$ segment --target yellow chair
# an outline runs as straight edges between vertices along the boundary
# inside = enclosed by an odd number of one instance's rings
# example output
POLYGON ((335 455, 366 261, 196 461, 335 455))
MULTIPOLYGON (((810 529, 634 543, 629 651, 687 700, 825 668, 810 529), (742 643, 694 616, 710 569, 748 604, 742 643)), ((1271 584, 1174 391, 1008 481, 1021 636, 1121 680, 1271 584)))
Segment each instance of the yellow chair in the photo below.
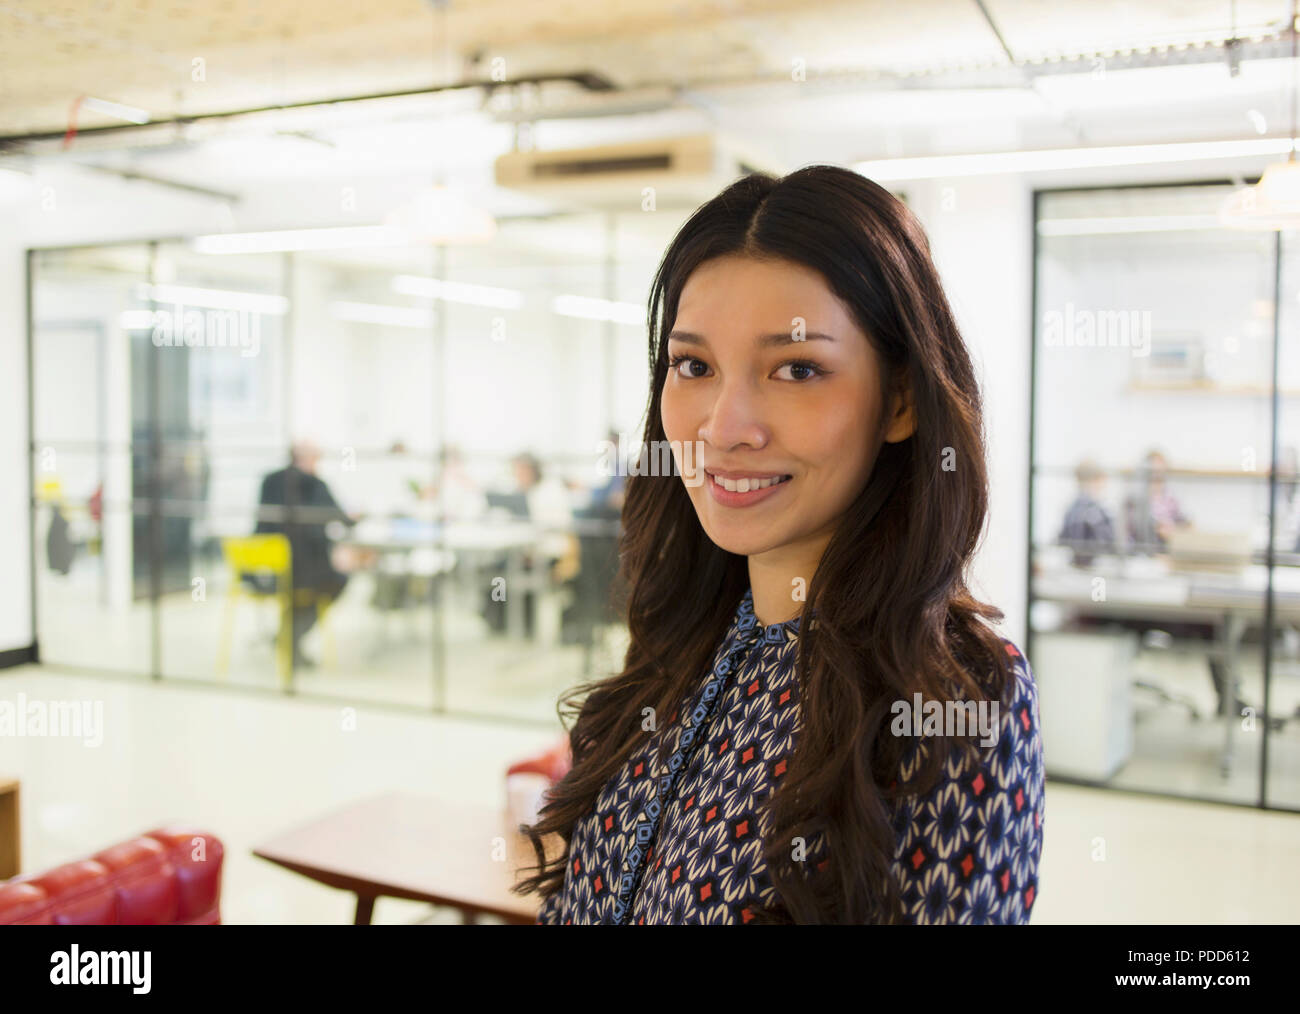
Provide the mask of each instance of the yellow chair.
POLYGON ((291 677, 293 604, 314 604, 317 610, 318 622, 325 636, 328 661, 332 666, 336 657, 332 632, 325 621, 331 599, 310 589, 292 589, 292 556, 289 540, 283 534, 261 534, 241 537, 229 537, 222 540, 223 555, 230 570, 230 583, 224 606, 222 635, 217 662, 217 673, 223 682, 228 674, 236 602, 240 599, 276 599, 280 606, 280 623, 277 638, 277 662, 282 685, 288 689, 291 677), (255 590, 244 584, 244 575, 269 575, 275 578, 276 591, 269 593, 255 590))
POLYGON ((44 503, 63 505, 63 494, 61 480, 55 477, 41 479, 37 487, 37 499, 44 503))

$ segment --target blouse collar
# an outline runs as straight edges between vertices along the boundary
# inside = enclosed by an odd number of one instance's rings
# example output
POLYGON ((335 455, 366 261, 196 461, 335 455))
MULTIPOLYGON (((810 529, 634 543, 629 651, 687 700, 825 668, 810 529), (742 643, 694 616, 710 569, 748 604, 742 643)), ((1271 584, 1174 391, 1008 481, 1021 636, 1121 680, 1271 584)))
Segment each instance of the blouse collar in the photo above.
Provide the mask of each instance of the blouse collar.
POLYGON ((742 630, 756 631, 758 640, 765 643, 795 640, 798 636, 802 616, 798 615, 788 621, 767 625, 760 623, 753 611, 752 588, 747 588, 739 604, 736 615, 736 624, 742 630))

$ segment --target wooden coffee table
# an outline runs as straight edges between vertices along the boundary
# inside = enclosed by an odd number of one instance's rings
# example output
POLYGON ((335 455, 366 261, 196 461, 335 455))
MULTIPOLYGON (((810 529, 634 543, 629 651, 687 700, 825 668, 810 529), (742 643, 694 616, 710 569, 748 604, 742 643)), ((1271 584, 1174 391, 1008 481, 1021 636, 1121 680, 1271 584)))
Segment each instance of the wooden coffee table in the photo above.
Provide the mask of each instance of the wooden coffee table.
POLYGON ((0 882, 20 874, 21 870, 21 847, 19 789, 19 780, 0 775, 0 882))
MULTIPOLYGON (((489 913, 513 924, 535 923, 541 901, 535 896, 522 897, 509 891, 521 876, 519 868, 537 863, 531 846, 505 810, 453 803, 417 795, 394 793, 357 801, 278 836, 254 849, 253 854, 324 884, 357 894, 355 925, 370 924, 375 899, 381 895, 459 908, 466 923, 473 923, 479 913, 489 913)), ((563 841, 555 835, 547 844, 549 858, 562 851, 563 841)))

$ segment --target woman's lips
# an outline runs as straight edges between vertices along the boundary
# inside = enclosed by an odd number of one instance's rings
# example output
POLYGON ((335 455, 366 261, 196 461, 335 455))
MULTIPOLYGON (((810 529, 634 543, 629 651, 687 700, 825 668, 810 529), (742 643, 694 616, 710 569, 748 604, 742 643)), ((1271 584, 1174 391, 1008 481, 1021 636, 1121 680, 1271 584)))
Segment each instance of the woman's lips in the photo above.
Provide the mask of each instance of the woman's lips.
MULTIPOLYGON (((726 507, 744 507, 756 504, 771 497, 790 483, 792 477, 787 475, 780 480, 760 489, 751 489, 744 492, 727 490, 713 473, 709 473, 707 485, 715 501, 726 507)), ((765 477, 748 477, 749 481, 760 481, 765 478, 774 478, 774 475, 765 477)), ((736 480, 744 485, 747 480, 736 480)))

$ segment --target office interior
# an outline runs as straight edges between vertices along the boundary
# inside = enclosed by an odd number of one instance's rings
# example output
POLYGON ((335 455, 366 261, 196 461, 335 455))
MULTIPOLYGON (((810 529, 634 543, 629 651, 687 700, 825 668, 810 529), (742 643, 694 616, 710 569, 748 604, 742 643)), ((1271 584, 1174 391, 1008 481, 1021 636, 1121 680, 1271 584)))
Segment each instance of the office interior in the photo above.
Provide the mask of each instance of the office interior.
MULTIPOLYGON (((1034 922, 1292 921, 1296 893, 1277 889, 1300 834, 1300 203, 1271 228, 1256 215, 1263 173, 1289 159, 1300 70, 1291 2, 1095 4, 1083 2, 739 3, 695 9, 629 4, 324 3, 317 12, 239 0, 216 12, 179 0, 175 11, 73 5, 39 18, 0 9, 0 377, 0 698, 102 704, 102 738, 0 735, 0 839, 8 827, 11 877, 54 867, 176 819, 223 840, 222 922, 360 922, 358 899, 256 855, 275 836, 384 792, 492 808, 511 806, 535 784, 511 779, 563 737, 556 701, 579 682, 618 671, 628 638, 617 608, 620 483, 635 462, 647 404, 646 305, 658 259, 691 211, 745 171, 843 164, 886 186, 919 216, 981 376, 988 441, 991 515, 972 570, 973 589, 1005 612, 1002 632, 1025 651, 1038 683, 1048 784, 1048 826, 1034 922), (257 529, 282 517, 263 484, 297 455, 310 461, 337 507, 315 508, 343 589, 330 601, 285 598, 283 547, 257 529), (1197 898, 1156 876, 1174 847, 1188 879, 1215 862, 1231 871, 1197 898), (1130 846, 1098 864, 1097 836, 1130 846)), ((367 922, 469 922, 470 908, 383 895, 367 922)))

